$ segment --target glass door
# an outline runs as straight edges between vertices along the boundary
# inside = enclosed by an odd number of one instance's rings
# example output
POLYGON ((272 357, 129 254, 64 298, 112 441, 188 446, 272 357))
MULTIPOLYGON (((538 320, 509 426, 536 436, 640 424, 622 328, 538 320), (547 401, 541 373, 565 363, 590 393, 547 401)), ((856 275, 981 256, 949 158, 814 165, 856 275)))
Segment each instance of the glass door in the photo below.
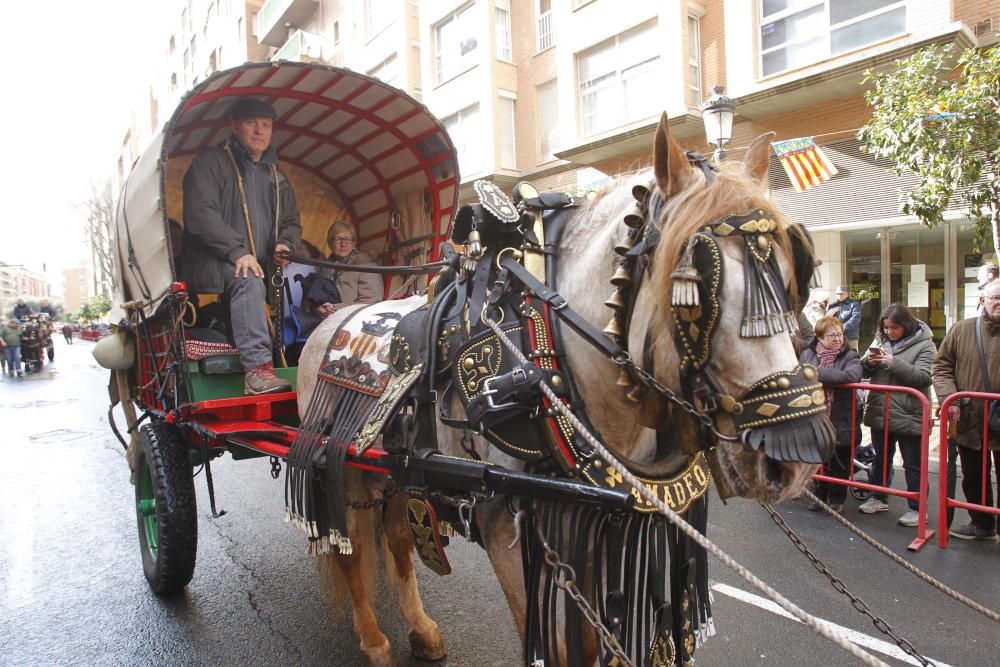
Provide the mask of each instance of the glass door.
MULTIPOLYGON (((861 302, 862 315, 859 345, 866 346, 872 339, 876 320, 883 307, 881 302, 883 278, 882 265, 881 231, 869 229, 843 233, 845 265, 845 274, 851 297, 861 302)), ((829 288, 831 300, 835 298, 833 292, 837 286, 832 284, 829 288)))
POLYGON ((889 260, 889 302, 902 304, 908 307, 916 317, 930 326, 933 332, 935 343, 939 345, 946 332, 945 289, 946 245, 946 225, 940 225, 932 229, 920 226, 914 227, 899 227, 883 230, 883 237, 887 237, 889 260))

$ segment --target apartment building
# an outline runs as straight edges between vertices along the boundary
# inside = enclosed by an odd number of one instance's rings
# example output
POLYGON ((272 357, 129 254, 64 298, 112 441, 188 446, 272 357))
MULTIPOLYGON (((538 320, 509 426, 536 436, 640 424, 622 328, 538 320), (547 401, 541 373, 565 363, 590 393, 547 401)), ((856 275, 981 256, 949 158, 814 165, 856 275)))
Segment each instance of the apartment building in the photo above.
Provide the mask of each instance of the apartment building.
MULTIPOLYGON (((984 47, 995 43, 1000 25, 1000 0, 591 0, 273 0, 240 3, 232 0, 178 0, 178 19, 167 41, 166 92, 151 93, 148 112, 132 126, 155 128, 189 86, 213 70, 248 60, 315 60, 376 76, 422 100, 445 124, 460 153, 464 197, 471 196, 471 181, 484 177, 507 187, 524 178, 544 189, 586 189, 612 176, 647 167, 658 115, 666 110, 674 136, 689 148, 708 151, 699 107, 717 84, 736 102, 736 117, 727 159, 738 159, 754 136, 775 130, 777 140, 813 136, 840 172, 833 180, 805 192, 795 192, 775 158, 769 179, 773 196, 784 209, 811 229, 821 256, 824 289, 847 283, 874 313, 891 302, 909 303, 941 338, 948 326, 968 313, 975 299, 974 267, 992 257, 972 250, 972 227, 961 210, 952 211, 946 223, 931 230, 898 213, 896 188, 907 183, 885 172, 886 165, 861 152, 854 135, 870 116, 860 82, 866 69, 883 68, 929 44, 984 47)), ((126 134, 122 153, 136 145, 126 134)))
POLYGON ((34 299, 47 299, 52 297, 51 285, 43 273, 31 269, 22 265, 12 265, 0 262, 0 312, 5 312, 13 306, 19 298, 34 299))
POLYGON ((81 307, 89 302, 92 294, 90 287, 92 281, 88 267, 83 265, 63 270, 63 302, 64 312, 69 313, 77 312, 81 307))

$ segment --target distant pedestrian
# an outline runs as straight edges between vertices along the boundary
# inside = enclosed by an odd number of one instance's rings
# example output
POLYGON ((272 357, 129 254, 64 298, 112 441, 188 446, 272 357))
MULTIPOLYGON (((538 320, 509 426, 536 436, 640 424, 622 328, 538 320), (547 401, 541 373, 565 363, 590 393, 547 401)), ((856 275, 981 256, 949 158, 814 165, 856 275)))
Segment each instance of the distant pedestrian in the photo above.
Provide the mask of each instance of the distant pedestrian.
POLYGON ((16 318, 12 318, 9 323, 0 330, 0 337, 4 342, 4 353, 7 363, 8 372, 12 377, 15 373, 19 377, 23 375, 21 367, 21 327, 20 323, 16 318))
POLYGON ((24 299, 18 299, 18 300, 13 313, 14 317, 20 321, 27 319, 33 312, 30 307, 26 303, 24 299))
POLYGON ((861 316, 861 306, 859 301, 850 297, 850 288, 844 284, 836 288, 835 295, 837 300, 829 305, 826 315, 838 317, 844 323, 845 335, 851 348, 857 351, 859 347, 861 316))
MULTIPOLYGON (((985 311, 981 316, 962 320, 949 330, 934 361, 933 372, 935 390, 940 402, 957 391, 986 391, 977 341, 977 327, 982 339, 984 356, 992 391, 1000 392, 1000 281, 994 280, 985 286, 985 311)), ((983 452, 984 401, 964 399, 953 403, 949 408, 948 416, 950 423, 958 423, 953 436, 963 473, 962 488, 968 502, 994 507, 995 499, 990 478, 992 466, 1000 480, 1000 436, 991 433, 987 438, 987 451, 983 452)), ((995 540, 997 535, 997 516, 991 513, 970 511, 971 523, 948 531, 951 535, 963 539, 978 539, 995 540)))
MULTIPOLYGON (((874 339, 862 359, 863 373, 873 384, 909 387, 918 390, 930 400, 931 368, 936 351, 931 330, 928 325, 920 321, 902 304, 892 304, 880 314, 874 339)), ((886 399, 884 392, 870 390, 866 399, 864 424, 870 428, 876 457, 868 478, 871 483, 889 487, 893 477, 893 460, 897 443, 902 453, 907 492, 919 492, 922 467, 922 404, 916 397, 900 392, 889 393, 887 420, 885 415, 886 399)), ((876 492, 858 508, 862 513, 888 512, 887 494, 876 492)), ((917 526, 919 502, 907 498, 908 509, 897 521, 904 526, 917 526)))
POLYGON ((67 323, 62 326, 62 332, 67 344, 73 344, 73 330, 70 324, 67 323))
MULTIPOLYGON (((853 445, 859 443, 861 438, 860 423, 852 406, 855 400, 853 389, 834 389, 835 385, 861 382, 862 368, 858 353, 847 345, 842 322, 838 318, 827 316, 819 319, 815 326, 815 337, 812 343, 802 351, 799 361, 817 366, 819 373, 819 379, 824 388, 826 411, 838 435, 833 456, 824 469, 825 475, 848 480, 853 459, 853 445)), ((824 482, 818 482, 815 495, 821 500, 828 503, 834 511, 842 513, 847 489, 843 485, 824 482)), ((816 502, 808 506, 809 511, 818 511, 822 509, 816 502)))

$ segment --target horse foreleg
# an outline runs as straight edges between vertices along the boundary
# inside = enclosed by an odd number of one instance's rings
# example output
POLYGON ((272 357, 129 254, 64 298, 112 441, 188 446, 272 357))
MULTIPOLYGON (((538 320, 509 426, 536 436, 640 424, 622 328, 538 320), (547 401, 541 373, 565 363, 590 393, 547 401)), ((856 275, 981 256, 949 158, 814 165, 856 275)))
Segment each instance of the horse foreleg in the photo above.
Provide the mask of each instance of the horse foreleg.
POLYGON ((366 545, 357 540, 353 545, 353 553, 349 555, 330 555, 321 560, 320 576, 329 580, 329 586, 333 584, 333 576, 332 568, 338 568, 351 598, 354 630, 360 641, 360 648, 369 663, 375 667, 390 667, 394 661, 389 641, 379 628, 366 586, 363 567, 366 545))
POLYGON ((419 593, 412 557, 414 546, 411 534, 407 524, 405 495, 396 495, 387 508, 384 524, 385 533, 392 556, 398 579, 398 591, 401 610, 405 619, 411 628, 409 639, 413 655, 424 660, 436 661, 444 658, 447 654, 447 648, 438 626, 425 612, 419 593))

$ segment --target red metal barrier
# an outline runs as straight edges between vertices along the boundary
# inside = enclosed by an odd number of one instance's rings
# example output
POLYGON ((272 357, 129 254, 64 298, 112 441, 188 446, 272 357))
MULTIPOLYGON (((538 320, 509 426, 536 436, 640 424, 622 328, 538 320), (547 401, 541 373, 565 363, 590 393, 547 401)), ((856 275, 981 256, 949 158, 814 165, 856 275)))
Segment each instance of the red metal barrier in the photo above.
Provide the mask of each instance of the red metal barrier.
MULTIPOLYGON (((882 494, 899 496, 918 503, 918 517, 917 536, 908 546, 909 551, 918 551, 934 536, 934 530, 928 528, 929 487, 928 476, 929 452, 929 438, 931 419, 931 411, 930 404, 926 396, 918 390, 909 387, 881 385, 865 383, 850 383, 852 384, 834 385, 836 389, 852 389, 851 459, 849 476, 847 480, 820 474, 814 475, 813 479, 840 485, 873 491, 882 494), (888 421, 889 417, 889 402, 891 393, 902 393, 918 398, 922 408, 921 425, 921 471, 919 492, 911 492, 854 480, 853 456, 858 443, 854 441, 858 423, 857 404, 857 390, 884 392, 885 404, 883 426, 883 454, 887 453, 889 433, 888 421)), ((883 455, 884 465, 881 478, 885 480, 888 467, 892 465, 891 458, 883 455)))
MULTIPOLYGON (((949 540, 947 514, 949 508, 958 508, 1000 515, 1000 508, 948 498, 948 444, 949 420, 948 409, 955 401, 965 398, 987 401, 1000 399, 1000 394, 994 393, 959 391, 947 397, 941 405, 939 414, 940 432, 939 457, 939 471, 938 543, 940 548, 947 548, 949 540)), ((981 498, 986 499, 986 485, 990 483, 992 468, 989 461, 988 432, 987 424, 988 416, 988 408, 984 405, 983 416, 981 452, 983 460, 982 486, 980 490, 981 498)))

